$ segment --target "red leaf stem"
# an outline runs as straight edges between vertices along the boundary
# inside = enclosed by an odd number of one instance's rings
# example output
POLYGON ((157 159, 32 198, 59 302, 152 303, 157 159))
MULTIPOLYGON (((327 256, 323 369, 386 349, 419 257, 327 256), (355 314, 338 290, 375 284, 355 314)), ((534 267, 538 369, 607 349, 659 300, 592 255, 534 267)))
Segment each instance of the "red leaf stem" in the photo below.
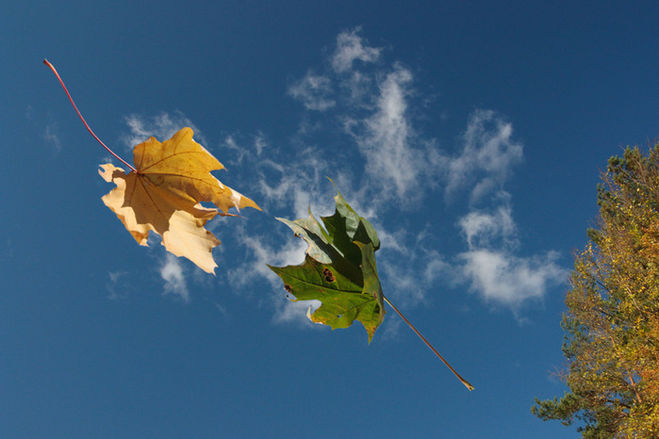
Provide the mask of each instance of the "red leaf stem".
POLYGON ((451 371, 469 391, 474 390, 474 386, 472 385, 459 374, 439 353, 425 338, 409 321, 384 295, 383 297, 387 304, 391 306, 398 314, 410 327, 417 335, 435 354, 451 371))
POLYGON ((55 68, 47 59, 43 59, 43 63, 50 68, 55 75, 59 81, 66 94, 79 117, 89 132, 94 138, 98 142, 111 154, 120 161, 127 166, 132 170, 137 173, 137 171, 134 167, 112 151, 109 147, 104 144, 92 130, 78 109, 66 86, 55 68))

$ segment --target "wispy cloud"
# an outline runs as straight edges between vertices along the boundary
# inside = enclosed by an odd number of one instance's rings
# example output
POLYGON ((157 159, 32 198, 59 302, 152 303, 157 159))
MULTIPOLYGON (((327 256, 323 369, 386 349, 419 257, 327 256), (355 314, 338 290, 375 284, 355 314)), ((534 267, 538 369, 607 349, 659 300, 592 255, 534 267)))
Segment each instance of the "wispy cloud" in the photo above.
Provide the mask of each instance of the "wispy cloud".
POLYGON ((220 143, 220 146, 231 151, 235 158, 231 158, 227 161, 233 165, 241 165, 246 156, 253 155, 252 160, 259 159, 265 150, 268 148, 269 144, 267 137, 263 132, 259 131, 255 134, 250 136, 241 135, 240 133, 227 134, 220 143))
POLYGON ((296 153, 294 161, 280 158, 273 154, 271 158, 262 161, 256 166, 259 170, 258 190, 268 203, 291 206, 296 218, 307 216, 309 208, 323 214, 327 212, 329 203, 324 200, 318 200, 316 194, 320 193, 328 186, 329 182, 326 178, 328 169, 326 161, 322 160, 322 155, 316 148, 309 146, 296 153))
POLYGON ((259 131, 254 138, 254 147, 256 151, 256 156, 261 156, 263 152, 269 145, 265 135, 261 132, 259 131))
POLYGON ((339 73, 345 72, 351 69, 354 61, 358 60, 367 63, 374 62, 378 60, 381 50, 380 48, 370 47, 364 43, 359 33, 361 29, 357 28, 350 31, 345 31, 338 34, 336 41, 336 48, 331 59, 331 63, 334 70, 339 73))
POLYGON ((378 265, 380 269, 380 276, 383 284, 387 289, 386 295, 393 298, 407 307, 416 306, 420 304, 427 303, 432 296, 432 287, 438 279, 450 280, 454 277, 452 265, 439 252, 417 247, 402 258, 399 254, 396 258, 384 253, 379 256, 378 265))
POLYGON ((308 110, 323 111, 335 106, 336 102, 331 97, 333 91, 330 79, 326 76, 316 75, 309 71, 304 77, 289 87, 288 94, 301 102, 308 110))
POLYGON ((155 116, 149 117, 133 114, 126 117, 125 121, 129 129, 129 133, 122 136, 122 140, 128 149, 132 151, 132 148, 136 145, 143 142, 152 136, 157 138, 161 142, 170 138, 171 136, 182 128, 187 126, 193 129, 196 139, 203 144, 206 144, 206 140, 198 128, 183 113, 179 112, 169 113, 165 111, 155 116))
POLYGON ((57 124, 53 122, 50 122, 46 124, 42 134, 42 138, 49 144, 53 147, 56 152, 60 152, 62 148, 62 145, 58 135, 58 128, 57 124))
POLYGON ((373 87, 373 85, 377 80, 374 76, 363 72, 353 70, 348 77, 342 77, 339 83, 339 88, 342 93, 342 97, 346 99, 346 103, 355 107, 370 107, 371 105, 369 95, 373 87))
POLYGON ((238 144, 236 139, 234 135, 227 135, 221 143, 221 146, 228 149, 232 151, 236 154, 236 159, 230 160, 232 164, 241 164, 245 156, 248 152, 247 149, 238 144))
POLYGON ((125 297, 127 294, 128 282, 126 279, 128 272, 124 271, 114 271, 112 272, 108 272, 108 281, 106 284, 106 289, 108 292, 108 298, 112 300, 116 300, 125 297))
POLYGON ((511 174, 512 166, 522 161, 523 153, 523 146, 512 138, 513 129, 511 124, 491 110, 478 110, 472 114, 463 137, 464 143, 461 154, 449 160, 447 184, 445 190, 447 196, 453 195, 459 188, 463 188, 467 185, 471 187, 471 200, 475 202, 494 190, 500 190, 511 174))
POLYGON ((512 216, 511 208, 507 203, 496 208, 493 212, 479 211, 475 210, 470 212, 459 220, 459 226, 466 238, 468 244, 470 248, 486 246, 499 237, 509 246, 516 242, 515 235, 517 228, 512 216))
POLYGON ((260 278, 264 278, 268 280, 273 287, 281 287, 278 276, 271 270, 267 266, 267 264, 278 266, 295 265, 302 263, 304 258, 304 252, 306 248, 302 240, 296 240, 290 241, 282 248, 277 250, 272 246, 266 244, 267 240, 265 237, 260 237, 248 236, 242 230, 240 238, 244 245, 252 251, 253 258, 248 265, 240 266, 233 268, 228 271, 228 276, 232 284, 239 286, 246 286, 256 281, 260 278))
POLYGON ((432 139, 424 139, 415 132, 408 108, 415 91, 413 87, 414 77, 411 71, 398 63, 371 65, 380 59, 381 49, 369 46, 360 35, 358 29, 341 32, 337 37, 336 46, 330 58, 331 69, 327 69, 321 74, 314 74, 310 71, 289 90, 289 94, 302 102, 308 110, 332 110, 314 125, 314 130, 308 130, 309 122, 305 123, 303 134, 317 136, 321 127, 336 132, 337 125, 342 126, 365 161, 363 179, 353 179, 358 188, 360 199, 366 199, 376 204, 396 200, 404 208, 414 205, 422 198, 428 188, 435 185, 440 174, 438 167, 440 155, 432 139), (355 64, 356 60, 362 63, 358 68, 355 64), (428 184, 421 184, 421 179, 425 179, 428 184))
POLYGON ((456 280, 455 267, 449 255, 440 253, 437 249, 435 237, 432 232, 432 222, 430 221, 422 229, 410 229, 400 226, 393 230, 389 230, 376 220, 374 225, 381 240, 381 248, 376 255, 380 277, 387 296, 407 308, 430 303, 436 300, 437 282, 441 281, 443 285, 454 286, 456 280))
POLYGON ((549 287, 563 283, 567 271, 558 265, 559 254, 552 250, 540 255, 518 256, 520 244, 518 229, 513 217, 511 205, 511 195, 503 190, 504 183, 512 175, 512 168, 523 159, 523 145, 512 137, 513 126, 493 111, 480 110, 471 115, 464 135, 461 153, 448 162, 447 184, 445 193, 449 196, 460 188, 470 187, 471 210, 458 220, 458 225, 465 239, 468 250, 457 255, 456 271, 461 278, 462 283, 469 285, 470 290, 478 294, 487 302, 505 305, 516 311, 526 300, 543 298, 549 287), (489 207, 477 209, 473 206, 476 201, 489 207))
MULTIPOLYGON (((319 123, 326 126, 304 131, 306 135, 317 136, 322 129, 335 130, 338 122, 353 142, 341 147, 345 162, 353 164, 332 175, 344 194, 350 194, 351 202, 360 213, 374 221, 383 244, 383 249, 378 255, 378 262, 383 280, 391 290, 392 297, 404 304, 413 305, 424 301, 431 284, 441 276, 445 277, 450 270, 448 259, 437 252, 429 249, 411 233, 406 233, 402 224, 398 230, 388 231, 378 217, 387 214, 394 205, 396 210, 408 210, 420 201, 437 183, 442 174, 438 168, 440 155, 433 140, 423 138, 414 128, 408 107, 415 103, 414 77, 411 71, 398 63, 374 63, 380 60, 381 48, 370 47, 360 35, 360 29, 339 33, 336 46, 330 58, 331 69, 322 74, 334 88, 325 90, 324 99, 331 99, 334 104, 331 111, 319 123)), ((301 163, 305 163, 304 172, 292 172, 287 167, 277 185, 263 186, 269 197, 293 198, 297 218, 304 217, 313 194, 322 193, 318 178, 327 175, 316 171, 328 169, 324 161, 310 158, 326 156, 330 151, 323 152, 321 148, 310 148, 313 154, 297 154, 294 167, 301 169, 301 163)), ((319 206, 312 206, 317 214, 319 206)))
POLYGON ((189 302, 190 296, 185 277, 181 261, 175 256, 169 253, 167 253, 159 271, 164 284, 164 294, 172 294, 179 297, 184 302, 189 302))
POLYGON ((416 136, 407 115, 408 98, 413 77, 410 71, 399 66, 395 66, 394 70, 385 76, 379 85, 379 93, 377 97, 375 112, 360 123, 353 121, 351 131, 366 161, 365 170, 370 179, 373 188, 379 188, 380 196, 386 200, 396 196, 403 204, 419 198, 428 186, 420 183, 421 178, 430 174, 434 165, 434 154, 426 148, 419 148, 424 145, 416 136))
MULTIPOLYGON (((467 287, 488 302, 501 304, 515 310, 528 300, 541 298, 554 285, 564 280, 565 272, 558 264, 558 253, 552 252, 522 256, 518 227, 514 221, 511 196, 503 189, 514 168, 523 159, 523 145, 513 137, 513 124, 492 110, 478 110, 471 115, 460 139, 458 153, 450 153, 440 150, 438 141, 417 129, 413 115, 419 114, 424 98, 411 70, 396 62, 388 63, 382 60, 382 50, 370 46, 360 35, 360 29, 339 33, 327 68, 315 74, 311 69, 286 91, 306 108, 301 129, 292 139, 296 152, 267 143, 268 155, 262 155, 263 147, 257 142, 226 140, 235 149, 250 150, 242 155, 258 176, 256 189, 267 210, 288 211, 287 218, 305 218, 310 206, 316 216, 331 214, 333 207, 325 176, 330 175, 357 210, 375 224, 383 244, 377 260, 381 278, 391 297, 408 307, 429 301, 438 281, 451 288, 467 287), (464 239, 465 249, 448 254, 439 251, 432 245, 441 242, 428 236, 436 221, 429 219, 425 229, 417 233, 407 227, 407 217, 392 226, 391 217, 416 208, 441 185, 447 200, 464 191, 470 200, 464 213, 457 207, 439 222, 451 222, 464 239), (340 147, 315 144, 319 138, 335 140, 340 147), (350 164, 337 168, 336 163, 350 164)), ((285 235, 241 237, 241 243, 249 249, 246 264, 229 269, 231 284, 239 288, 264 277, 278 293, 272 296, 277 310, 275 321, 303 320, 307 304, 282 303, 281 282, 264 264, 282 265, 301 263, 306 245, 285 235), (276 246, 284 236, 289 237, 285 246, 276 246)))

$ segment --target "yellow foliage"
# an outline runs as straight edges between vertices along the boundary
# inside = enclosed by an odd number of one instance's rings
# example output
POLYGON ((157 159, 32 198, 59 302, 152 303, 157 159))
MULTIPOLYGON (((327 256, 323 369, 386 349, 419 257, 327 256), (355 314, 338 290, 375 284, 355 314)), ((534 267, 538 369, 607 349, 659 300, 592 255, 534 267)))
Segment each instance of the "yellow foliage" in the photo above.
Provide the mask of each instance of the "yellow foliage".
POLYGON ((622 158, 612 157, 598 194, 600 213, 598 226, 590 235, 592 239, 576 257, 569 290, 566 297, 567 312, 562 322, 567 334, 563 349, 569 365, 563 376, 571 391, 561 400, 538 401, 533 412, 544 419, 559 419, 570 423, 575 416, 587 422, 581 430, 584 438, 659 438, 659 143, 644 157, 637 148, 627 150, 622 158))

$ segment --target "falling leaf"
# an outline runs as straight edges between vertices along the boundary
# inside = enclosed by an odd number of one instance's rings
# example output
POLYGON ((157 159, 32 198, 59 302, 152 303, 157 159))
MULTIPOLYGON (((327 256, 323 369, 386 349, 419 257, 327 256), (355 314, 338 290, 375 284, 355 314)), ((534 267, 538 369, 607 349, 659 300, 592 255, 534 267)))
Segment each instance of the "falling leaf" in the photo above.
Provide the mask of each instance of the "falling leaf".
POLYGON ((309 217, 292 221, 281 218, 277 218, 294 231, 295 235, 305 240, 308 245, 304 263, 294 266, 278 267, 268 266, 283 280, 285 290, 299 300, 318 300, 323 304, 312 313, 307 312, 310 320, 316 323, 330 325, 332 329, 349 327, 355 320, 360 321, 366 329, 370 342, 375 332, 383 321, 385 313, 384 302, 391 306, 415 333, 452 372, 469 391, 473 390, 473 386, 458 373, 397 308, 383 294, 378 276, 374 253, 381 246, 376 231, 368 221, 356 213, 339 193, 334 198, 336 205, 335 213, 328 217, 321 217, 322 226, 310 212, 309 217))
POLYGON ((126 228, 140 245, 147 245, 149 230, 162 236, 162 243, 169 252, 189 259, 206 272, 213 273, 216 266, 211 250, 221 242, 209 231, 204 228, 205 224, 219 213, 218 209, 203 207, 200 202, 211 202, 226 215, 230 208, 252 207, 261 210, 252 200, 223 184, 209 172, 223 169, 223 165, 203 147, 192 139, 193 130, 185 126, 170 139, 161 143, 153 137, 134 147, 133 156, 136 171, 125 174, 124 170, 109 164, 100 165, 99 173, 105 181, 115 183, 117 187, 101 198, 106 206, 115 212, 126 228))
POLYGON ((333 216, 321 217, 322 226, 311 213, 309 217, 293 221, 277 218, 292 229, 296 235, 308 243, 305 260, 301 265, 281 267, 269 267, 283 279, 286 290, 298 300, 318 300, 323 304, 308 317, 314 322, 329 325, 332 329, 349 327, 356 319, 363 324, 368 334, 370 342, 376 330, 382 322, 385 314, 382 291, 378 277, 374 252, 379 248, 380 243, 375 230, 369 222, 354 211, 340 194, 335 195, 336 210, 333 216))

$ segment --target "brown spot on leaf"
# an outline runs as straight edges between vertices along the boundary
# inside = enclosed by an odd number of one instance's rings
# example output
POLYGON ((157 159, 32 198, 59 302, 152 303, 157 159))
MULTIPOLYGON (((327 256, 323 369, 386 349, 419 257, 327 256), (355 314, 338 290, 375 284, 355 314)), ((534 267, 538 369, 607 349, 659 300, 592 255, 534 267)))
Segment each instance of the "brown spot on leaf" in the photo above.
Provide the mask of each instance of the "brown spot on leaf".
POLYGON ((286 284, 285 283, 284 287, 287 292, 292 293, 292 287, 290 285, 286 284))
POLYGON ((328 282, 334 282, 335 280, 334 276, 332 272, 332 271, 327 268, 325 268, 323 272, 324 277, 325 275, 325 280, 328 282))

